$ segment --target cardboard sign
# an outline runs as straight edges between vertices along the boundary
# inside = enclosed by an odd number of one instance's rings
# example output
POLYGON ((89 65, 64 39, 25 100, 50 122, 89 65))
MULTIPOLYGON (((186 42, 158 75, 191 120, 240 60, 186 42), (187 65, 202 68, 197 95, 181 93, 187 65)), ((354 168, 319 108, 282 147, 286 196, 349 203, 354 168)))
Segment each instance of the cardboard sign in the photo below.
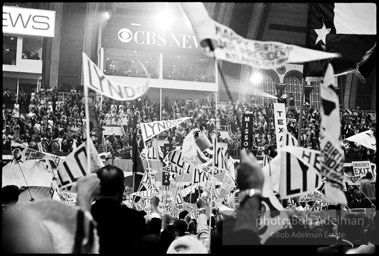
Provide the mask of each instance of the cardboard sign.
POLYGON ((355 161, 357 162, 352 162, 352 164, 354 176, 362 177, 366 176, 367 172, 372 172, 371 167, 370 161, 355 161))
POLYGON ((281 199, 285 199, 297 196, 308 194, 314 192, 317 188, 321 186, 321 177, 320 172, 313 168, 309 165, 304 164, 303 162, 296 157, 290 153, 286 152, 281 152, 282 156, 282 169, 279 190, 280 195, 281 199))

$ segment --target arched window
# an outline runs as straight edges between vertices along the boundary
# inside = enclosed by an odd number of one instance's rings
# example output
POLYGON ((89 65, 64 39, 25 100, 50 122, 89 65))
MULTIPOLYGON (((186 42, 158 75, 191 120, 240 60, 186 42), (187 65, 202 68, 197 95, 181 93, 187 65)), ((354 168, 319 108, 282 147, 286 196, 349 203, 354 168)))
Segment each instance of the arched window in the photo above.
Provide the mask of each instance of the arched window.
POLYGON ((320 82, 311 82, 311 83, 313 86, 313 88, 310 94, 310 101, 311 107, 318 109, 319 109, 320 103, 320 82))
POLYGON ((292 95, 294 98, 295 102, 295 106, 300 106, 301 92, 301 82, 298 77, 291 75, 289 76, 288 76, 284 79, 284 83, 287 84, 283 92, 283 94, 287 94, 287 95, 289 99, 292 95))

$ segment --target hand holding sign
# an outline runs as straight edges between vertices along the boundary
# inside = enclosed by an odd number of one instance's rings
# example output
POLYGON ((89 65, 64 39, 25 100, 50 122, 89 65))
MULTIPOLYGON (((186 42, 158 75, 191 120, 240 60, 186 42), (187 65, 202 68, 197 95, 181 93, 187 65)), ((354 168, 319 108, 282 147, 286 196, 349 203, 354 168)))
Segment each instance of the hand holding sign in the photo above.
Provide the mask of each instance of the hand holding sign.
POLYGON ((100 180, 97 175, 98 174, 92 173, 91 173, 77 180, 77 202, 80 207, 85 211, 90 211, 92 202, 95 197, 100 195, 100 180))
POLYGON ((244 190, 253 188, 262 190, 264 181, 264 175, 262 170, 256 158, 252 153, 247 153, 245 149, 241 150, 241 163, 238 168, 237 173, 237 183, 240 190, 244 190))

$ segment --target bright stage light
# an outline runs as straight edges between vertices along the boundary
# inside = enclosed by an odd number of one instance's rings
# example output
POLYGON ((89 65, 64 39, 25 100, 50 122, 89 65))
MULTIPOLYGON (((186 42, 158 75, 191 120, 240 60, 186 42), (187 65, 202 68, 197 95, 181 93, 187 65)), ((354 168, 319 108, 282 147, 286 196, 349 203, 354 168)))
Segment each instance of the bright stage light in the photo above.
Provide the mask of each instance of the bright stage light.
POLYGON ((156 14, 155 19, 157 26, 158 26, 162 29, 168 29, 171 25, 173 22, 173 15, 167 7, 156 14))
POLYGON ((106 13, 105 11, 104 16, 107 20, 110 18, 110 14, 107 12, 106 13))
POLYGON ((250 82, 253 84, 258 84, 262 82, 263 81, 263 77, 261 73, 255 72, 257 73, 253 73, 250 77, 250 82))

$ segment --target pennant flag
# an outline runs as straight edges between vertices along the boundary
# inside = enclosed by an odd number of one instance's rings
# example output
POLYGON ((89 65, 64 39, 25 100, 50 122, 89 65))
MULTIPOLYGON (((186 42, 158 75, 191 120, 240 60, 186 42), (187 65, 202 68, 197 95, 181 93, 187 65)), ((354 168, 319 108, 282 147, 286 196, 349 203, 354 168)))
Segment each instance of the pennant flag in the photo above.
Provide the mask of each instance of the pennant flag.
POLYGON ((134 100, 141 97, 148 91, 149 87, 148 85, 149 81, 149 76, 146 70, 142 64, 142 66, 146 73, 148 78, 145 84, 135 86, 129 85, 121 85, 113 81, 103 74, 102 69, 101 71, 83 51, 82 55, 83 67, 83 73, 84 85, 96 91, 101 93, 105 96, 119 101, 129 101, 134 100))
MULTIPOLYGON (((353 69, 358 74, 361 69, 366 78, 375 68, 375 54, 373 54, 376 48, 376 3, 309 3, 309 11, 307 37, 307 47, 332 53, 340 53, 342 57, 331 61, 336 75, 353 69), (368 66, 364 62, 374 62, 374 65, 368 66)), ((311 77, 323 77, 323 62, 311 62, 304 65, 304 76, 311 77)))
POLYGON ((372 130, 369 130, 362 132, 349 137, 344 140, 350 141, 356 143, 365 147, 376 151, 376 139, 374 135, 372 130))
POLYGON ((91 169, 89 171, 87 168, 87 153, 86 148, 87 142, 84 142, 72 152, 59 164, 58 169, 58 183, 60 188, 63 189, 73 185, 78 179, 85 176, 90 173, 95 171, 100 168, 104 166, 104 165, 95 148, 91 140, 89 140, 90 150, 91 169))
POLYGON ((272 69, 280 67, 286 63, 299 63, 323 59, 336 58, 339 54, 323 52, 277 42, 250 40, 244 38, 240 36, 228 27, 218 23, 211 19, 208 14, 203 3, 189 3, 181 3, 182 8, 189 19, 199 41, 202 46, 206 45, 208 41, 212 41, 214 52, 216 58, 239 64, 245 64, 253 67, 265 69, 272 69))
POLYGON ((176 119, 174 120, 156 121, 149 123, 140 123, 143 140, 146 141, 162 132, 174 127, 193 117, 184 117, 182 118, 176 119))
POLYGON ((342 150, 340 141, 339 141, 341 129, 340 114, 338 97, 335 91, 335 81, 333 67, 329 63, 324 78, 320 86, 320 92, 321 106, 320 110, 321 118, 320 131, 321 135, 320 146, 322 159, 321 164, 321 174, 326 177, 325 191, 326 199, 329 202, 333 204, 340 204, 347 205, 346 195, 343 193, 344 179, 343 165, 344 161, 344 151, 342 150))
POLYGON ((34 160, 28 160, 24 162, 19 162, 18 164, 11 162, 4 166, 2 170, 2 187, 9 185, 15 185, 19 187, 30 187, 32 186, 37 187, 50 187, 51 183, 53 177, 51 173, 48 173, 46 169, 44 168, 34 160))

